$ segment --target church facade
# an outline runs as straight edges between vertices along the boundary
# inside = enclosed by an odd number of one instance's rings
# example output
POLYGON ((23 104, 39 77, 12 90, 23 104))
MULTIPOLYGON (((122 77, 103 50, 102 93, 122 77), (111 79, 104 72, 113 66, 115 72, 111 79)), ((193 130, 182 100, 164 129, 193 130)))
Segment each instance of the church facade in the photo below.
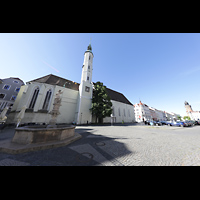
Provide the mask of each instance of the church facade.
MULTIPOLYGON (((94 122, 94 118, 91 113, 90 109, 92 105, 93 84, 92 82, 93 60, 94 56, 92 50, 91 43, 85 52, 84 56, 84 60, 82 68, 82 73, 81 80, 80 84, 52 74, 27 82, 26 85, 21 86, 21 88, 17 96, 16 100, 8 117, 7 123, 17 123, 17 114, 19 113, 23 106, 27 107, 24 118, 22 119, 21 123, 44 123, 48 124, 52 116, 49 114, 53 108, 53 101, 57 92, 60 90, 63 92, 61 96, 62 100, 61 101, 60 114, 57 119, 58 124, 65 123, 69 124, 73 123, 80 124, 89 124, 94 122)), ((111 102, 113 103, 113 114, 114 122, 135 122, 134 108, 131 102, 122 94, 111 89, 107 88, 107 92, 111 98, 111 102)), ((110 117, 104 118, 104 122, 110 122, 110 117)))

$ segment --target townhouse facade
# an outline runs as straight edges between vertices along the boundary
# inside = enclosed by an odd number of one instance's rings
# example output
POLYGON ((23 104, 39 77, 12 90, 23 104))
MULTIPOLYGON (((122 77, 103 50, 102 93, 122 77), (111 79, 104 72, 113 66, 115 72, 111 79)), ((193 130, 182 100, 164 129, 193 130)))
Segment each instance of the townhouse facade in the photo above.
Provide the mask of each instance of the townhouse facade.
POLYGON ((168 121, 173 121, 178 119, 179 114, 172 113, 160 110, 157 109, 149 106, 145 104, 140 101, 138 104, 134 104, 135 114, 135 121, 138 122, 143 122, 149 120, 168 121))
POLYGON ((9 111, 11 109, 16 99, 22 85, 23 87, 24 83, 21 79, 13 77, 9 77, 11 78, 0 79, 0 113, 6 106, 9 107, 9 111))

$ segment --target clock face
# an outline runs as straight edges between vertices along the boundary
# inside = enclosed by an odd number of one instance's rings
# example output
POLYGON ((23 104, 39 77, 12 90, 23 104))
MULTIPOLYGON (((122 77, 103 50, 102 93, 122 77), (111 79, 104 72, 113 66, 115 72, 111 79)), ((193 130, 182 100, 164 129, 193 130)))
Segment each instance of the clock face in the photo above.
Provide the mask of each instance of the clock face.
POLYGON ((89 92, 90 90, 90 88, 86 86, 85 89, 86 92, 89 92))

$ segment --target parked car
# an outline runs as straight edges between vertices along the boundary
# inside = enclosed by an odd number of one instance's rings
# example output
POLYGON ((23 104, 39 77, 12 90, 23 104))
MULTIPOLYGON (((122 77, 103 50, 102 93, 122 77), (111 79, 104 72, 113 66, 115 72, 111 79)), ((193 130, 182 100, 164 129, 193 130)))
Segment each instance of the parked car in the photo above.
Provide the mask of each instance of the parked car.
POLYGON ((184 122, 182 121, 178 121, 176 122, 172 122, 171 125, 173 126, 186 127, 188 125, 184 122))
POLYGON ((162 125, 167 125, 167 122, 165 121, 160 121, 162 125))
POLYGON ((189 120, 185 120, 187 121, 183 121, 187 124, 189 125, 187 126, 192 126, 194 124, 189 120))
POLYGON ((172 126, 172 121, 166 121, 166 125, 171 126, 172 126))
POLYGON ((157 121, 151 121, 150 124, 151 125, 161 126, 163 124, 161 122, 157 121))
POLYGON ((150 121, 148 119, 147 121, 146 119, 145 124, 150 125, 150 121))
POLYGON ((196 125, 200 125, 200 120, 197 120, 196 123, 196 125))
POLYGON ((189 121, 191 122, 193 126, 196 125, 196 121, 192 120, 189 121))

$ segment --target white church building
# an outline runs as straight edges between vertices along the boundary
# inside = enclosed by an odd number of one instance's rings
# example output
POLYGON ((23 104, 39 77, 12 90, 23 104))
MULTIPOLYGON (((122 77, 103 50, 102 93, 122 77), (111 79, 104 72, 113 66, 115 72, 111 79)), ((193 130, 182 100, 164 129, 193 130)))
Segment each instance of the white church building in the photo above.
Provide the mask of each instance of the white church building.
MULTIPOLYGON (((94 56, 92 52, 92 48, 90 44, 85 52, 84 56, 84 60, 82 68, 81 84, 51 74, 28 82, 21 87, 11 111, 9 115, 6 123, 16 123, 18 114, 21 110, 23 106, 27 107, 24 118, 22 119, 21 123, 44 123, 48 124, 52 116, 49 114, 53 108, 53 101, 57 92, 60 90, 63 92, 61 96, 61 106, 59 110, 60 114, 57 119, 57 124, 65 123, 69 124, 73 123, 80 124, 89 124, 94 122, 95 117, 91 113, 90 109, 92 105, 93 83, 92 84, 93 61, 94 56)), ((114 122, 121 123, 122 121, 127 122, 135 122, 134 105, 122 94, 111 89, 107 88, 108 95, 111 97, 111 101, 113 105, 113 112, 112 116, 114 120, 114 122)), ((111 117, 106 117, 103 122, 111 122, 111 117)))

